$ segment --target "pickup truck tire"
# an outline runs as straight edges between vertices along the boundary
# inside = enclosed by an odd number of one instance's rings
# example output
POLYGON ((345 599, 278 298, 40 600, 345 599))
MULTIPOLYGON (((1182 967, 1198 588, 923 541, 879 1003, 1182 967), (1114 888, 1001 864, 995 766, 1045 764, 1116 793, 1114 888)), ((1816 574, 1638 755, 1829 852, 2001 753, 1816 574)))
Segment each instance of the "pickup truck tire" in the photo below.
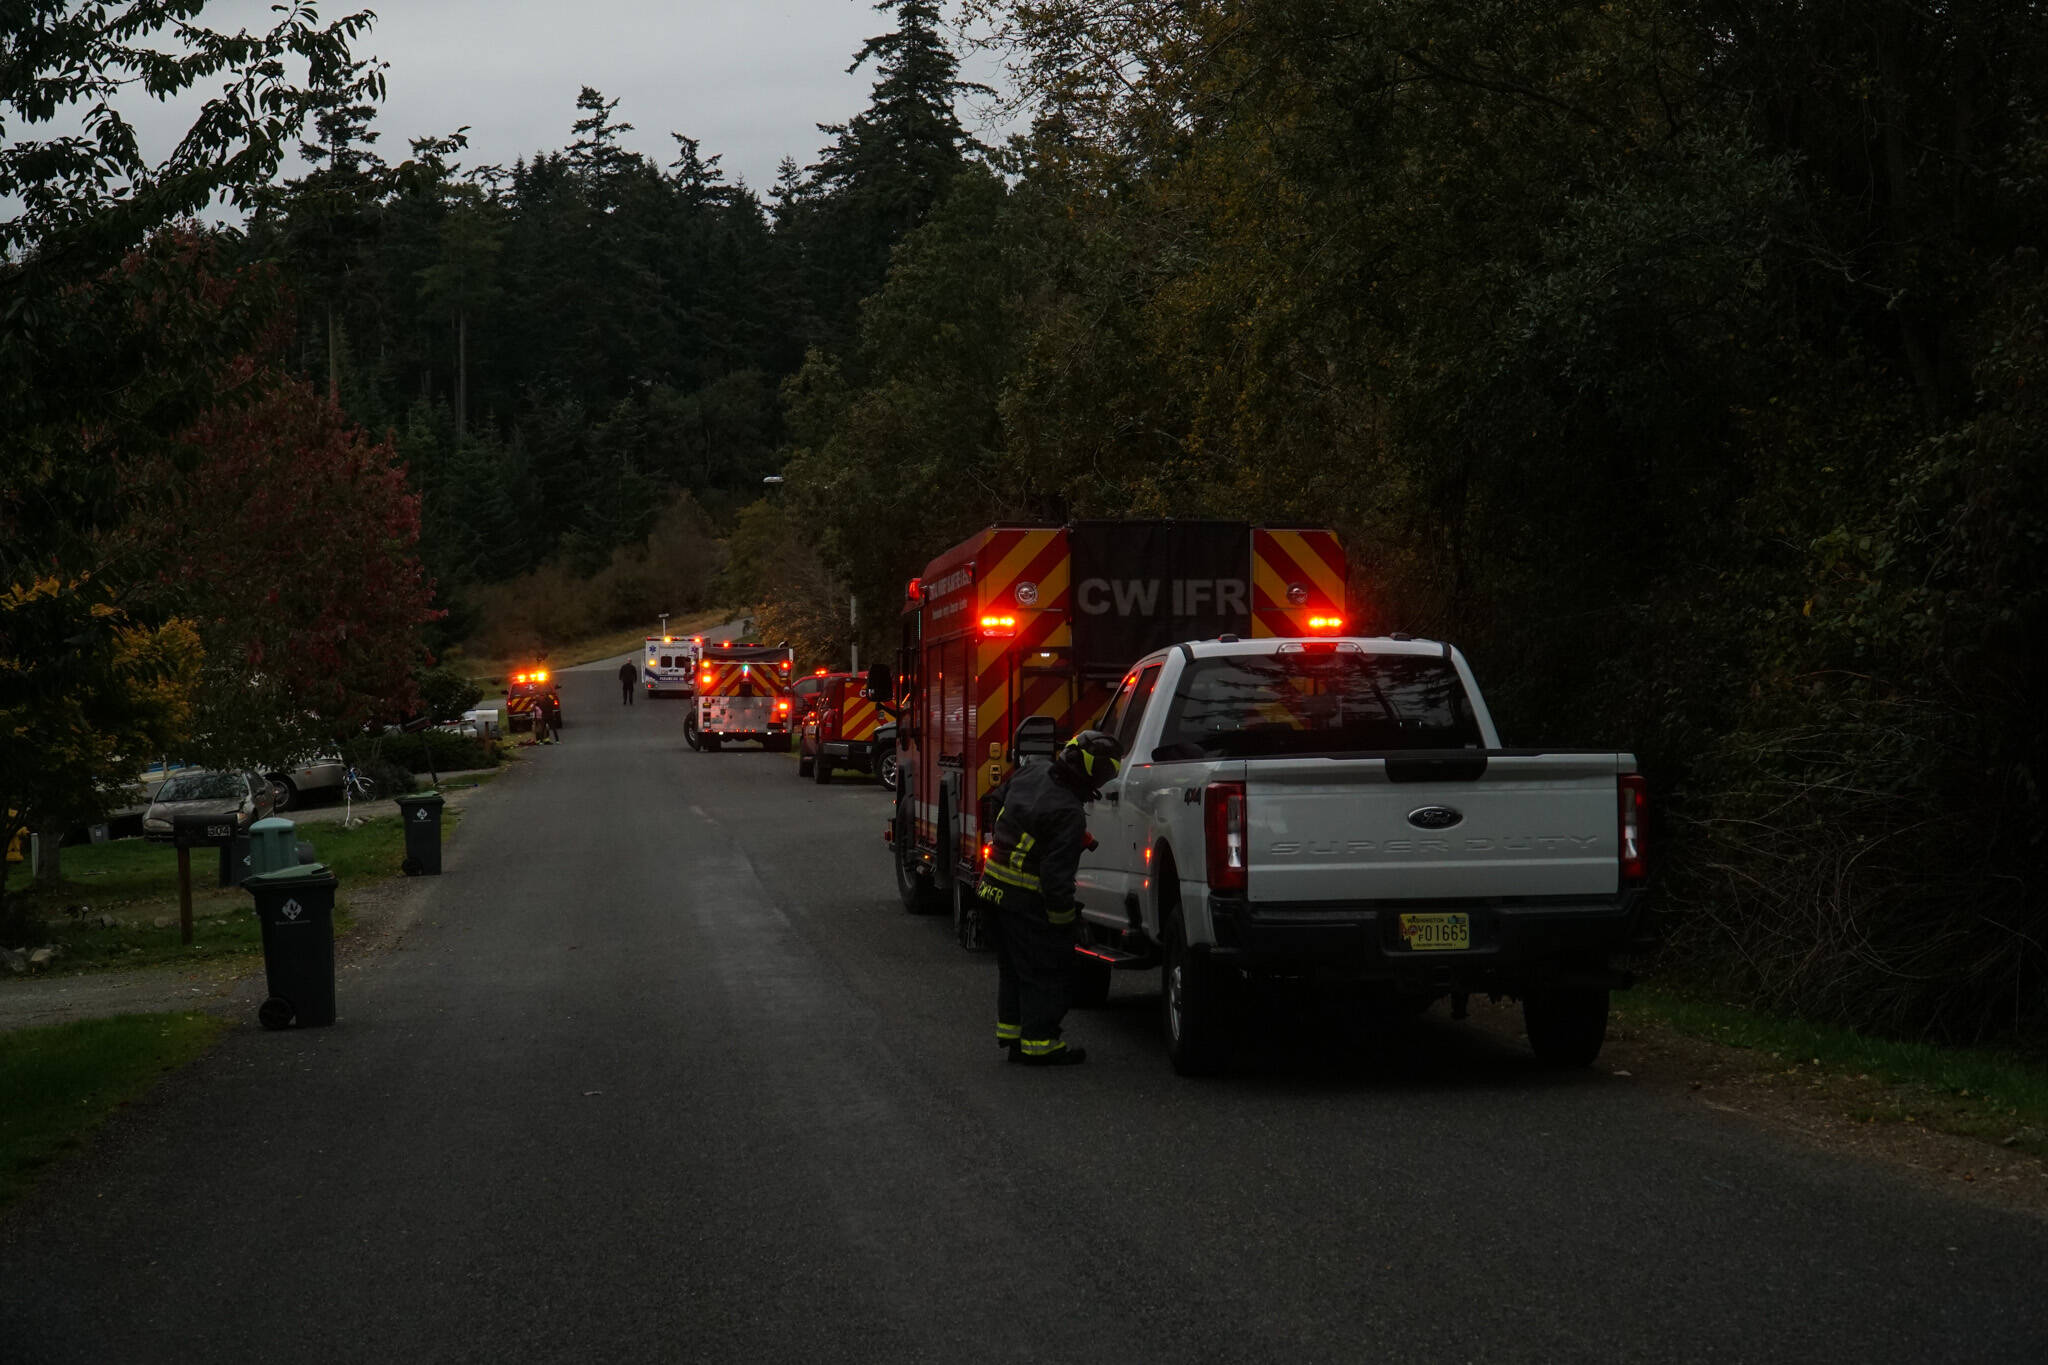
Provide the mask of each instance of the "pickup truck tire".
POLYGON ((1212 1076, 1223 1068, 1227 1044, 1227 985, 1208 958, 1194 953, 1188 944, 1181 915, 1175 910, 1166 929, 1166 946, 1162 980, 1162 1020, 1169 1060, 1177 1073, 1184 1076, 1212 1076))
POLYGON ((1540 1061, 1555 1067, 1583 1067, 1591 1064, 1603 1046, 1610 1004, 1609 989, 1576 987, 1532 991, 1523 998, 1524 1021, 1532 1049, 1540 1061))
POLYGON ((811 776, 813 771, 814 757, 806 751, 799 749, 797 771, 799 778, 811 776))
POLYGON ((1111 990, 1113 971, 1109 963, 1075 952, 1069 964, 1067 976, 1067 995, 1070 1008, 1100 1008, 1106 1005, 1111 990))
POLYGON ((877 755, 874 770, 875 776, 884 788, 894 791, 898 782, 898 756, 893 745, 877 755))
POLYGON ((812 774, 817 785, 828 785, 831 779, 832 765, 830 759, 823 753, 822 747, 812 760, 812 774))
POLYGON ((692 711, 685 717, 683 730, 684 740, 692 750, 702 751, 702 744, 696 720, 694 702, 692 702, 692 711))

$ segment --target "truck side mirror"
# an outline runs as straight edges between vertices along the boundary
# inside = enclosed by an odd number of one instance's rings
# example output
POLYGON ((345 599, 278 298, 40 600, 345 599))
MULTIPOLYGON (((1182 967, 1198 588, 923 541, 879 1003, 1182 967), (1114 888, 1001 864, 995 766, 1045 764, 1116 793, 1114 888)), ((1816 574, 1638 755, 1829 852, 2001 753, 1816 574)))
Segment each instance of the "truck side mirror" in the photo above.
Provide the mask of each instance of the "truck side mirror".
POLYGON ((886 664, 876 663, 869 671, 862 694, 866 699, 884 702, 894 702, 891 671, 886 664))

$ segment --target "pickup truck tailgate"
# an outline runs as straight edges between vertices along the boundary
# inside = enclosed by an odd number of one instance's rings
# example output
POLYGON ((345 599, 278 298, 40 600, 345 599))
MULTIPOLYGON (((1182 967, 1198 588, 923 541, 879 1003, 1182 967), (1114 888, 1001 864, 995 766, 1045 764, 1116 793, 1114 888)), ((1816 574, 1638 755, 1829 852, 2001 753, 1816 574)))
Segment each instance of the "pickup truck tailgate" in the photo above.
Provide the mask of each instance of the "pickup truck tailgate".
POLYGON ((1249 853, 1246 896, 1258 903, 1453 900, 1470 898, 1612 896, 1620 890, 1617 777, 1636 769, 1632 755, 1611 753, 1486 754, 1432 760, 1418 756, 1267 759, 1245 765, 1249 853))

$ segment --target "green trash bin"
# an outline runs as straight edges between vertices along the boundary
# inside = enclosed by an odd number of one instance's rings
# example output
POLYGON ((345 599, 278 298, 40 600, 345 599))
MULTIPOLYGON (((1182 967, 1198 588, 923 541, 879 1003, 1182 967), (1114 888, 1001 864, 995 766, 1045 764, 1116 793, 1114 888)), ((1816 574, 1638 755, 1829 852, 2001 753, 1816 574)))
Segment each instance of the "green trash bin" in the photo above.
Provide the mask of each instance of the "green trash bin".
POLYGON ((283 870, 299 864, 294 821, 272 817, 254 823, 248 831, 249 853, 248 877, 283 870))
POLYGON ((441 829, 444 798, 436 791, 395 797, 405 832, 405 856, 400 869, 407 875, 439 875, 441 871, 441 829))
POLYGON ((328 1026, 336 1020, 333 914, 337 877, 322 864, 315 863, 251 876, 243 885, 254 896, 263 945, 268 997, 259 1009, 259 1019, 265 1028, 328 1026))

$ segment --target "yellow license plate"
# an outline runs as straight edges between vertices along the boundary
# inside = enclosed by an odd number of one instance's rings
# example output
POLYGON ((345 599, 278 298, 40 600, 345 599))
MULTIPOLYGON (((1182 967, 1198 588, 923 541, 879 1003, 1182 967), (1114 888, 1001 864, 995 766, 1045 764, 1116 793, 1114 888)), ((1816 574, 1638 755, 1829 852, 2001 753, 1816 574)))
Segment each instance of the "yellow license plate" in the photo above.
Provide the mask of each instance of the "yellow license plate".
POLYGON ((1421 951, 1470 949, 1470 915, 1463 913, 1419 913, 1399 915, 1399 929, 1402 938, 1410 950, 1421 951))

